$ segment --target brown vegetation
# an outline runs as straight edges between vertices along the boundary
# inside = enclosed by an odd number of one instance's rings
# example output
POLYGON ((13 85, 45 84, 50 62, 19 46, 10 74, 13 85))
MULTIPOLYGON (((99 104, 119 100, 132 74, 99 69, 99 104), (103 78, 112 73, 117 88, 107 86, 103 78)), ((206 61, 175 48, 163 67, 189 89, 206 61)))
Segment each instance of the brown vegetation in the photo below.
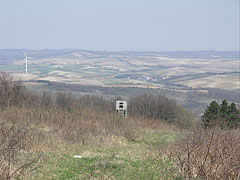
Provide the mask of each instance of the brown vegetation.
MULTIPOLYGON (((135 139, 136 132, 143 128, 161 126, 163 121, 175 124, 181 127, 189 127, 193 125, 192 115, 179 106, 173 101, 163 96, 146 94, 139 96, 135 96, 129 99, 129 112, 130 116, 127 119, 121 116, 115 115, 114 111, 115 99, 108 99, 98 96, 82 96, 77 98, 69 94, 60 92, 55 94, 45 92, 41 95, 37 95, 28 91, 22 86, 20 82, 13 82, 10 75, 4 74, 0 77, 0 165, 0 179, 9 179, 18 177, 26 170, 30 170, 29 166, 32 166, 39 158, 39 154, 36 150, 57 152, 61 147, 76 144, 81 145, 108 146, 117 145, 135 139), (35 151, 34 155, 28 156, 28 155, 35 151)), ((234 179, 239 178, 240 164, 240 133, 236 130, 198 130, 181 140, 176 143, 167 147, 169 160, 173 163, 173 171, 182 174, 183 179, 234 179)))
POLYGON ((240 134, 239 130, 223 130, 215 128, 217 129, 208 130, 204 129, 196 130, 192 133, 190 133, 187 137, 168 147, 170 150, 169 156, 170 160, 176 164, 174 171, 176 172, 180 172, 183 179, 196 179, 219 180, 225 180, 240 179, 240 134))
POLYGON ((0 179, 9 180, 13 178, 21 178, 24 173, 25 170, 32 171, 38 166, 34 165, 37 163, 40 157, 40 154, 30 154, 29 149, 31 144, 31 138, 28 133, 28 129, 24 126, 20 127, 19 125, 10 123, 2 122, 1 121, 0 128, 0 179))
POLYGON ((141 94, 143 95, 134 96, 129 99, 129 114, 136 116, 141 116, 157 120, 161 120, 170 123, 177 125, 182 128, 187 128, 192 127, 193 123, 193 115, 185 110, 180 106, 176 104, 176 101, 170 99, 164 96, 157 94, 159 95, 147 94, 141 94))

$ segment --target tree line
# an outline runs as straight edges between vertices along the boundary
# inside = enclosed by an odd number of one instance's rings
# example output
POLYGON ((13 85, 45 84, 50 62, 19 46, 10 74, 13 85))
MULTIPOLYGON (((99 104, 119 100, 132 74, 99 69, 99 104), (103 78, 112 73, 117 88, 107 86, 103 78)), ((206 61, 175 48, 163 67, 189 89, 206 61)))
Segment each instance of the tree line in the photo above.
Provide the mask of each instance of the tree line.
MULTIPOLYGON (((103 96, 97 95, 82 95, 77 97, 70 93, 62 92, 53 93, 51 92, 44 92, 41 94, 37 94, 33 92, 28 91, 21 81, 14 81, 12 76, 4 73, 0 77, 0 109, 5 109, 11 106, 29 107, 29 106, 38 108, 40 106, 46 108, 57 108, 66 111, 70 112, 77 109, 84 109, 86 108, 107 113, 115 113, 115 101, 123 99, 121 97, 117 97, 107 98, 103 96)), ((171 123, 178 121, 182 115, 182 113, 186 115, 186 111, 176 103, 176 101, 168 98, 160 94, 153 94, 145 93, 138 95, 129 97, 128 102, 128 111, 131 116, 141 116, 149 118, 162 120, 171 123)))

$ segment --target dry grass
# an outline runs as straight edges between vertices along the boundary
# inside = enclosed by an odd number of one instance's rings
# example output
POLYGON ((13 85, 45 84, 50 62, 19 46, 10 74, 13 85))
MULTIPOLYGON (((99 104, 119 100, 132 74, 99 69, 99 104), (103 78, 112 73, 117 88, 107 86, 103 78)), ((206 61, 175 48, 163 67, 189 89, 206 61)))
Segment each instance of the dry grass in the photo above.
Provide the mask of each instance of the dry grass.
MULTIPOLYGON (((44 153, 47 160, 40 161, 37 165, 42 167, 32 173, 32 171, 22 172, 19 171, 19 175, 27 179, 51 179, 55 171, 62 170, 60 166, 67 168, 75 167, 74 161, 70 155, 63 161, 64 154, 72 154, 79 153, 85 157, 86 164, 90 169, 94 167, 93 177, 89 173, 89 178, 96 179, 114 179, 116 170, 114 169, 115 163, 122 172, 116 172, 125 177, 124 173, 132 173, 136 167, 141 169, 141 162, 151 163, 145 158, 145 154, 149 154, 152 149, 148 149, 149 145, 155 147, 155 144, 158 143, 158 138, 154 134, 160 129, 165 131, 169 130, 174 131, 173 126, 161 121, 152 120, 147 118, 140 117, 128 117, 127 119, 120 116, 115 116, 115 114, 109 114, 99 111, 94 111, 88 108, 80 109, 74 108, 70 111, 64 110, 54 107, 46 108, 42 107, 36 108, 34 107, 30 108, 10 107, 0 112, 0 120, 8 125, 15 124, 19 125, 26 124, 28 134, 20 137, 27 138, 24 154, 21 150, 15 153, 22 158, 25 163, 30 161, 24 161, 27 154, 33 152, 40 151, 44 153), (111 159, 115 152, 118 158, 124 158, 119 165, 119 160, 111 159), (128 166, 128 162, 131 170, 120 168, 123 166, 128 166), (91 162, 93 158, 97 158, 96 162, 91 162), (112 157, 104 161, 105 157, 112 157), (140 164, 135 165, 135 161, 140 164), (100 169, 101 173, 97 170, 100 169), (145 132, 151 132, 150 134, 145 132)), ((67 173, 74 173, 70 170, 65 172, 67 173)), ((13 166, 18 168, 18 163, 13 166)), ((149 168, 147 163, 145 167, 149 168)), ((159 136, 163 136, 160 132, 159 136)), ((149 170, 145 170, 147 174, 149 170)), ((81 173, 78 177, 82 177, 81 173)), ((29 158, 27 160, 33 160, 29 158)))
POLYGON ((34 140, 34 147, 42 146, 45 147, 51 147, 54 149, 59 144, 66 143, 73 144, 75 143, 85 145, 111 145, 118 144, 119 142, 123 143, 124 141, 133 139, 135 131, 139 123, 134 122, 136 119, 127 118, 127 119, 120 116, 116 116, 113 114, 106 114, 102 112, 94 111, 90 109, 83 109, 85 110, 76 109, 71 112, 54 108, 45 109, 39 108, 21 108, 11 107, 6 110, 1 112, 0 119, 5 122, 12 123, 20 123, 29 124, 34 140))
MULTIPOLYGON (((125 177, 124 173, 131 173, 126 169, 120 169, 126 166, 126 163, 130 163, 133 172, 135 168, 150 168, 150 165, 160 172, 166 173, 166 179, 181 175, 183 179, 235 179, 239 178, 240 164, 240 134, 238 130, 197 130, 191 133, 187 132, 184 139, 173 142, 180 134, 179 129, 162 121, 158 121, 142 117, 128 117, 128 119, 99 111, 94 111, 90 108, 72 108, 71 111, 63 110, 56 107, 45 108, 39 106, 39 108, 32 107, 32 108, 9 107, 0 113, 0 120, 10 128, 12 123, 18 125, 23 124, 28 124, 28 136, 22 136, 20 132, 19 137, 26 137, 31 148, 28 148, 26 152, 40 150, 49 153, 59 154, 59 157, 69 147, 71 153, 81 151, 90 167, 95 166, 96 162, 91 161, 96 157, 101 158, 101 162, 94 173, 98 173, 98 168, 103 169, 101 173, 106 172, 99 177, 103 179, 115 179, 115 172, 123 177, 125 177), (104 157, 112 151, 125 160, 118 165, 118 160, 112 162, 103 162, 104 157), (95 147, 99 148, 95 153, 83 148, 86 147, 95 147), (114 163, 118 166, 121 172, 116 172, 119 169, 108 169, 110 165, 114 167, 114 163), (102 157, 95 154, 103 154, 99 149, 106 149, 105 156, 102 157), (158 151, 158 147, 160 149, 157 160, 155 156, 158 151), (149 163, 149 167, 142 164, 143 162, 149 163), (169 145, 169 141, 174 143, 169 145), (111 150, 106 150, 107 146, 111 150), (123 150, 118 152, 118 148, 123 150), (134 164, 140 160, 139 164, 134 164), (90 155, 85 154, 89 151, 90 155), (136 155, 136 159, 132 158, 136 155), (131 158, 131 161, 126 160, 131 158)), ((54 173, 54 168, 58 169, 61 163, 66 163, 61 159, 57 159, 53 161, 59 166, 50 166, 54 173)), ((70 167, 74 165, 74 161, 70 157, 66 157, 70 167)), ((144 171, 146 175, 151 169, 144 171)), ((24 177, 34 177, 28 174, 24 177)), ((96 179, 96 177, 89 176, 89 178, 96 179)), ((16 168, 18 164, 11 166, 16 168)), ((45 177, 51 177, 51 173, 45 177)), ((20 152, 25 151, 23 148, 20 152)))

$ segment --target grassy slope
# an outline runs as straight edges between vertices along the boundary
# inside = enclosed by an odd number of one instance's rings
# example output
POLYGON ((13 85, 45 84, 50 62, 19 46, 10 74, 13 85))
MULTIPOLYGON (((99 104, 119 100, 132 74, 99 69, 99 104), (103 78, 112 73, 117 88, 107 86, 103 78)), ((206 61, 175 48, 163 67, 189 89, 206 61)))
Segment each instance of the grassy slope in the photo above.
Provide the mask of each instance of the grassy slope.
POLYGON ((123 143, 116 146, 101 147, 87 146, 71 146, 57 153, 45 153, 47 158, 43 162, 43 166, 34 173, 31 179, 83 179, 150 179, 176 179, 176 174, 171 174, 170 170, 171 164, 165 160, 156 158, 159 153, 159 148, 174 140, 178 134, 176 131, 169 129, 165 129, 155 130, 147 129, 138 133, 136 141, 123 143), (84 157, 82 159, 74 158, 73 155, 80 155, 84 157))

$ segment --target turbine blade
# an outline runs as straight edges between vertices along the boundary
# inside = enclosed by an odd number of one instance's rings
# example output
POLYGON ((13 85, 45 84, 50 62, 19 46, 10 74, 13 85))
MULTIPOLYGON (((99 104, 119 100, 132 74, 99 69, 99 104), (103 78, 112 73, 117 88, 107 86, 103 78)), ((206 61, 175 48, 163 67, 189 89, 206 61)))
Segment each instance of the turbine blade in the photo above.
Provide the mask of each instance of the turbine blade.
POLYGON ((27 56, 24 50, 23 52, 25 57, 27 60, 27 56))

